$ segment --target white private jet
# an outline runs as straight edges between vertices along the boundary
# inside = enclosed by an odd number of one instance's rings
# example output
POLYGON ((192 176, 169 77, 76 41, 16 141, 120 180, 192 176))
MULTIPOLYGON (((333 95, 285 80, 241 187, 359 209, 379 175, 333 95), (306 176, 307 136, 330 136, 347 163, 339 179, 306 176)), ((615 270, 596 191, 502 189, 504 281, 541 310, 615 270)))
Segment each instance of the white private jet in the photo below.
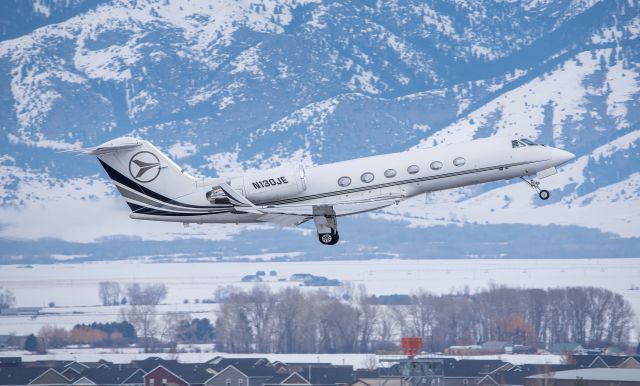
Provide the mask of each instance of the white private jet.
POLYGON ((244 223, 267 222, 283 225, 298 225, 313 218, 319 239, 322 244, 331 245, 338 243, 337 217, 370 211, 386 207, 423 193, 494 181, 520 177, 545 200, 549 198, 549 191, 540 189, 539 180, 557 173, 557 167, 573 159, 575 155, 565 150, 537 144, 527 139, 490 138, 473 140, 469 142, 374 156, 310 167, 297 164, 266 170, 249 171, 237 178, 198 179, 189 175, 149 142, 127 137, 121 137, 81 152, 96 156, 130 207, 132 219, 189 223, 244 223))

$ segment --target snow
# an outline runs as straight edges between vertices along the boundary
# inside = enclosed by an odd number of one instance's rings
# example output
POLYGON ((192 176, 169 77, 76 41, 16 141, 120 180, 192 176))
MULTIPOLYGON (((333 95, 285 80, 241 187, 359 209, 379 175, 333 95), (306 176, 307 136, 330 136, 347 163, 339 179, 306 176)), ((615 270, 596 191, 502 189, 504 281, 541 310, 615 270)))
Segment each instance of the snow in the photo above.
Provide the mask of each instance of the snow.
POLYGON ((603 158, 611 157, 614 153, 636 147, 637 143, 640 138, 640 130, 636 130, 620 137, 610 142, 595 149, 592 153, 592 157, 598 162, 603 158))
POLYGON ((200 344, 191 346, 179 345, 178 350, 201 351, 199 352, 173 353, 144 353, 142 349, 134 348, 124 348, 110 349, 106 348, 94 349, 73 348, 61 349, 50 349, 48 354, 42 355, 34 354, 24 351, 6 351, 2 354, 14 356, 21 356, 24 362, 50 359, 63 360, 79 360, 87 362, 95 362, 102 359, 116 363, 128 363, 133 360, 140 360, 152 356, 167 359, 176 359, 183 363, 203 363, 217 356, 221 356, 229 358, 266 358, 272 361, 277 361, 297 363, 331 363, 337 365, 350 365, 356 368, 368 368, 375 358, 373 354, 279 354, 247 353, 238 354, 213 351, 213 345, 200 344))
POLYGON ((46 18, 49 18, 51 14, 51 11, 49 7, 41 0, 36 0, 33 4, 33 10, 34 12, 43 16, 46 18))
MULTIPOLYGON (((502 94, 483 106, 425 139, 423 143, 432 144, 464 142, 474 139, 476 132, 485 125, 491 125, 494 135, 510 137, 538 138, 545 118, 545 105, 553 108, 552 120, 553 136, 556 146, 563 147, 563 130, 572 120, 576 120, 586 114, 585 105, 586 89, 583 83, 585 78, 599 69, 599 57, 601 53, 607 57, 611 49, 596 50, 597 54, 595 60, 589 52, 584 52, 565 62, 562 67, 554 69, 550 74, 538 77, 512 90, 502 94), (490 118, 498 116, 497 122, 491 123, 490 118)), ((638 87, 632 83, 624 86, 613 98, 611 104, 628 101, 633 91, 638 92, 638 87)), ((619 79, 622 75, 612 75, 612 79, 619 79)), ((629 75, 627 80, 633 78, 629 75)))
POLYGON ((260 43, 244 51, 230 63, 233 68, 230 72, 230 74, 247 73, 258 79, 264 79, 264 74, 262 70, 259 58, 262 56, 260 52, 260 43))
POLYGON ((191 156, 197 152, 197 146, 190 142, 186 141, 182 142, 177 142, 169 148, 168 153, 176 159, 179 159, 191 156))
POLYGON ((129 118, 134 119, 142 114, 158 105, 159 101, 152 96, 146 91, 142 91, 132 96, 129 95, 129 91, 127 88, 127 98, 128 114, 129 118))
MULTIPOLYGON (((44 310, 61 314, 48 314, 32 320, 27 317, 0 317, 0 331, 37 331, 43 324, 70 325, 75 320, 117 320, 119 307, 98 307, 98 283, 102 281, 117 281, 123 286, 132 283, 164 283, 168 288, 167 304, 161 307, 162 312, 185 311, 213 317, 217 305, 193 304, 194 299, 210 298, 218 286, 231 285, 246 289, 252 288, 255 284, 240 282, 243 276, 261 270, 267 272, 276 271, 278 276, 265 276, 265 284, 275 290, 299 283, 278 280, 288 278, 295 273, 310 273, 349 282, 355 285, 365 284, 369 293, 377 295, 411 293, 421 288, 439 294, 461 291, 466 287, 472 291, 502 284, 517 287, 552 288, 560 286, 590 286, 603 287, 622 294, 632 305, 636 312, 640 312, 640 291, 629 289, 640 285, 640 259, 515 259, 409 260, 387 259, 388 260, 279 262, 272 261, 240 262, 154 263, 142 261, 122 261, 79 264, 35 265, 31 268, 22 268, 17 265, 4 265, 0 271, 0 282, 15 293, 18 306, 43 306, 53 300, 59 307, 44 310), (183 299, 189 299, 192 304, 183 304, 183 299)), ((304 290, 316 290, 311 287, 300 287, 304 290)), ((338 287, 329 291, 344 291, 338 287)))
POLYGON ((97 177, 89 178, 75 178, 67 180, 59 180, 31 170, 25 170, 4 161, 3 170, 0 176, 0 196, 3 204, 0 208, 0 237, 9 239, 26 240, 36 240, 46 238, 54 238, 72 242, 94 242, 106 237, 122 235, 133 235, 151 240, 172 240, 178 238, 205 238, 213 240, 226 240, 245 229, 232 224, 219 224, 214 227, 205 225, 195 225, 189 228, 184 228, 178 223, 146 222, 143 228, 139 222, 128 219, 129 210, 122 198, 110 182, 97 177), (46 196, 40 192, 47 192, 46 196))
POLYGON ((240 150, 238 145, 233 152, 225 152, 209 155, 204 157, 207 162, 204 166, 207 169, 216 171, 218 176, 229 178, 242 175, 245 169, 243 164, 239 159, 239 154, 240 150))
MULTIPOLYGON (((121 320, 121 310, 128 308, 124 306, 66 306, 46 307, 46 301, 39 305, 43 307, 42 314, 34 318, 30 316, 0 316, 0 331, 21 335, 36 334, 42 326, 48 325, 71 330, 76 324, 106 323, 121 320)), ((217 319, 215 313, 218 309, 218 304, 193 304, 194 299, 190 298, 190 304, 174 304, 157 306, 157 314, 160 318, 169 313, 182 312, 188 313, 195 318, 207 318, 211 320, 217 319)), ((55 288, 50 288, 54 291, 50 295, 51 299, 59 296, 55 288)), ((93 294, 97 301, 97 290, 93 294)))
MULTIPOLYGON (((451 224, 463 225, 467 223, 478 224, 518 224, 523 223, 537 225, 577 225, 615 234, 620 237, 640 237, 640 229, 635 225, 640 217, 640 199, 637 194, 640 189, 640 173, 633 173, 629 178, 617 183, 603 187, 583 196, 567 195, 557 202, 538 206, 539 201, 537 196, 525 183, 516 183, 492 190, 460 202, 441 200, 425 205, 423 197, 414 198, 395 206, 384 209, 382 214, 371 214, 372 217, 406 222, 412 227, 426 227, 451 224)), ((561 172, 544 180, 544 187, 550 189, 559 189, 571 183, 581 184, 585 180, 580 173, 574 178, 574 172, 561 172)), ((585 157, 573 164, 577 171, 588 161, 585 157)), ((447 194, 435 197, 448 198, 447 194)))
POLYGON ((610 87, 611 91, 607 97, 607 114, 613 117, 616 121, 616 127, 621 130, 630 126, 629 122, 625 119, 628 111, 627 107, 625 103, 631 100, 637 100, 640 90, 640 66, 635 65, 635 71, 628 69, 624 69, 622 62, 618 61, 615 66, 610 67, 606 75, 606 81, 610 87))
MULTIPOLYGON (((367 354, 299 354, 247 353, 240 354, 219 352, 213 350, 213 345, 200 344, 196 345, 179 345, 178 350, 187 352, 171 353, 144 353, 142 349, 136 348, 119 348, 115 349, 101 348, 92 349, 82 348, 50 349, 46 355, 33 354, 25 351, 8 351, 3 353, 9 356, 21 356, 25 362, 41 360, 78 360, 86 362, 96 362, 101 359, 116 363, 128 363, 134 360, 140 360, 152 356, 167 359, 176 359, 183 363, 203 363, 217 356, 221 356, 229 358, 266 358, 272 362, 277 361, 295 363, 330 363, 336 365, 350 365, 356 368, 370 368, 373 363, 383 367, 391 366, 392 362, 379 362, 383 358, 396 359, 405 357, 399 356, 367 354)), ((562 364, 565 358, 560 355, 547 354, 541 355, 529 355, 503 354, 500 355, 458 356, 421 355, 417 357, 436 358, 443 358, 500 360, 517 365, 522 364, 562 364)))
POLYGON ((250 134, 248 144, 251 145, 256 139, 269 133, 278 132, 284 132, 297 125, 304 124, 309 135, 320 143, 324 142, 324 135, 322 127, 326 121, 335 110, 340 102, 340 98, 336 97, 309 104, 280 119, 266 128, 261 128, 250 134))
POLYGON ((356 72, 351 78, 347 84, 348 88, 352 91, 357 92, 362 92, 375 95, 380 94, 380 90, 374 85, 379 81, 379 77, 375 76, 371 70, 365 70, 357 64, 356 68, 356 72))

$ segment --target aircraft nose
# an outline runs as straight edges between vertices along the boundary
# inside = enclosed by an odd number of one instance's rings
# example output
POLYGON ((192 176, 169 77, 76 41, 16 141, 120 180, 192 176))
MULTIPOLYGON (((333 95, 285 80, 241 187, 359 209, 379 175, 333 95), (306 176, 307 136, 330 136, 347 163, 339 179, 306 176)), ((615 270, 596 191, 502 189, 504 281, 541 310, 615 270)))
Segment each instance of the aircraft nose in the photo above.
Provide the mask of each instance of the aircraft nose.
POLYGON ((568 151, 556 148, 552 148, 552 158, 557 167, 568 162, 575 158, 574 154, 568 151))

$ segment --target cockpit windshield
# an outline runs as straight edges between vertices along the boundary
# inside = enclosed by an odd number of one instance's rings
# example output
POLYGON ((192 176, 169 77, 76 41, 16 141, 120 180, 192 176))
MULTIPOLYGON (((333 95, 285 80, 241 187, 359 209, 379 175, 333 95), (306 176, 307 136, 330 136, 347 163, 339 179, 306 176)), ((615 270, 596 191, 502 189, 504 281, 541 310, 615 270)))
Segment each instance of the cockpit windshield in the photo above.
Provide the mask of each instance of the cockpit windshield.
POLYGON ((528 139, 522 139, 518 140, 512 140, 512 148, 524 147, 529 146, 537 146, 538 144, 528 139))

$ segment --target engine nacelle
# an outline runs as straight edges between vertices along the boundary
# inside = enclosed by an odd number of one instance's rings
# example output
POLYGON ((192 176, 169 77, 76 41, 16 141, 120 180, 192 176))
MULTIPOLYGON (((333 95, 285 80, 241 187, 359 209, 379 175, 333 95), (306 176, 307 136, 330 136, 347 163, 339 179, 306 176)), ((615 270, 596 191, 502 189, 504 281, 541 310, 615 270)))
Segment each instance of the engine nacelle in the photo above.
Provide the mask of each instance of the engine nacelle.
POLYGON ((300 165, 281 167, 249 174, 245 174, 242 178, 235 179, 230 182, 231 187, 242 192, 245 197, 256 204, 288 198, 296 195, 306 190, 305 173, 304 166, 300 165))

